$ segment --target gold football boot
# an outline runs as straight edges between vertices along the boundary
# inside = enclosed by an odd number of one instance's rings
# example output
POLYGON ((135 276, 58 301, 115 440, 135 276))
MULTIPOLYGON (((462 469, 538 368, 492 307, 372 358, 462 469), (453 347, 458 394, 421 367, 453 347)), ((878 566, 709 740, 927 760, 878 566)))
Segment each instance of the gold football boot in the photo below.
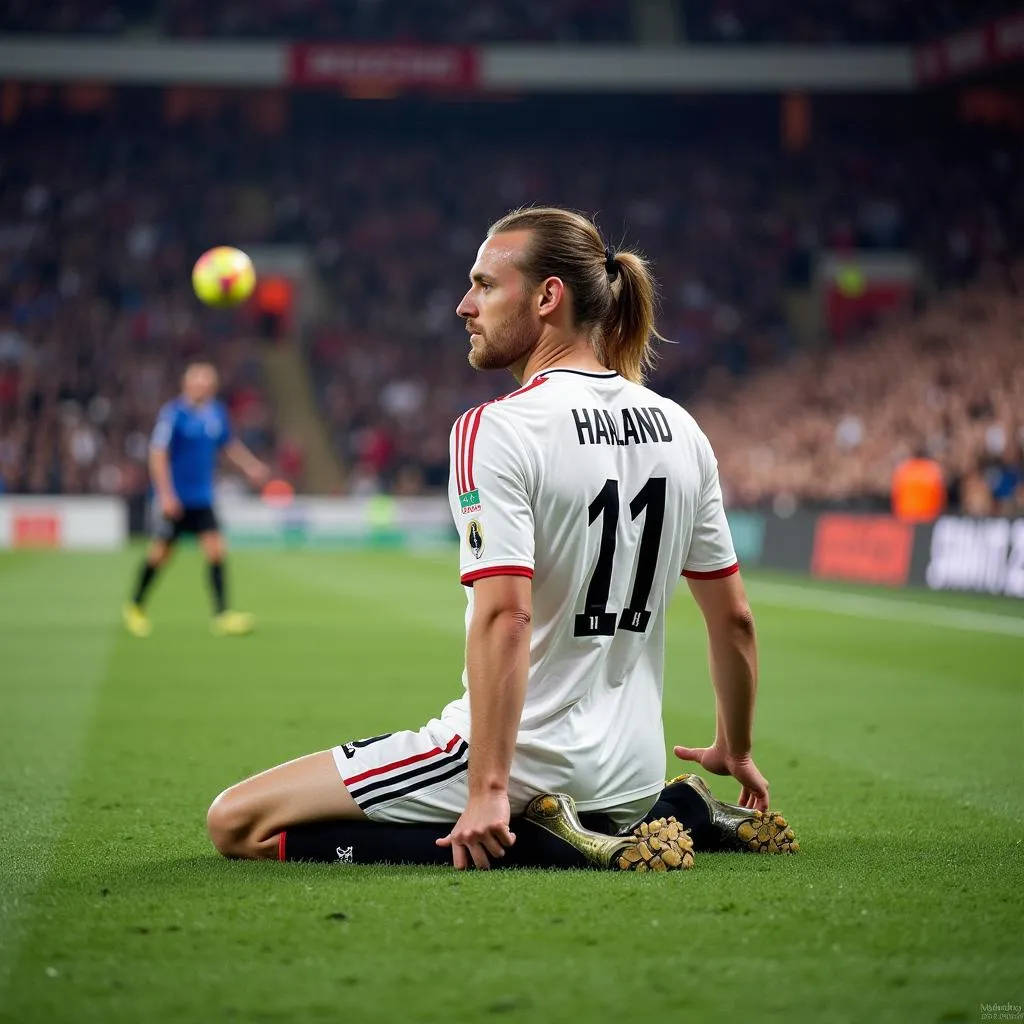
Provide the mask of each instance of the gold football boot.
POLYGON ((795 839, 794 831, 783 816, 771 811, 763 812, 726 803, 715 798, 702 778, 698 775, 685 773, 669 781, 666 786, 682 783, 696 792, 707 806, 712 825, 717 833, 721 849, 748 852, 785 854, 799 852, 799 844, 795 839))
POLYGON ((564 841, 582 854, 591 865, 605 869, 636 872, 686 870, 693 867, 693 849, 689 833, 672 817, 638 825, 630 834, 622 836, 607 835, 586 829, 579 820, 573 800, 567 794, 545 794, 532 799, 525 812, 525 818, 564 841))

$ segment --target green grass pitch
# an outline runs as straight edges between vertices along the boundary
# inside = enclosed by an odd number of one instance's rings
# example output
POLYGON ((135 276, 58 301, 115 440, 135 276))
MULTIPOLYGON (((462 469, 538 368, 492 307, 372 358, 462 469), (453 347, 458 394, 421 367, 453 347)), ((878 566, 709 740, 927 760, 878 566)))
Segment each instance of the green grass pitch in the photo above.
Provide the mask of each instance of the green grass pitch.
MULTIPOLYGON (((220 788, 260 768, 349 738, 422 723, 459 689, 464 601, 451 554, 238 552, 229 567, 235 604, 258 615, 259 632, 241 641, 210 636, 205 582, 196 551, 183 551, 154 591, 154 636, 142 642, 121 633, 118 610, 140 555, 136 549, 118 555, 6 554, 0 556, 0 1016, 5 1022, 402 1021, 426 1022, 635 1020, 840 1022, 978 1021, 984 1004, 1024 1004, 1024 849, 1022 845, 1024 637, 1020 603, 877 593, 754 576, 749 579, 763 654, 756 755, 803 844, 799 857, 701 856, 693 873, 661 876, 528 872, 457 874, 453 871, 236 863, 217 858, 204 835, 204 810, 220 788)), ((683 587, 671 610, 666 707, 667 742, 701 743, 711 738, 713 709, 700 620, 683 587)), ((718 781, 715 791, 734 799, 735 786, 718 781)))

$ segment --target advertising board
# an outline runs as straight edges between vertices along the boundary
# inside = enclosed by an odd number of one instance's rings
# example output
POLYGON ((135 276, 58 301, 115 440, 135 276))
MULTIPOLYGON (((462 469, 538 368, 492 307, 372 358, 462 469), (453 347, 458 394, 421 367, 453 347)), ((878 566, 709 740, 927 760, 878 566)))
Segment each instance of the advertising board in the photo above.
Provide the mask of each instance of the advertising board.
POLYGON ((125 543, 128 533, 127 508, 120 498, 95 496, 67 497, 3 496, 0 500, 0 549, 25 548, 116 550, 125 543))

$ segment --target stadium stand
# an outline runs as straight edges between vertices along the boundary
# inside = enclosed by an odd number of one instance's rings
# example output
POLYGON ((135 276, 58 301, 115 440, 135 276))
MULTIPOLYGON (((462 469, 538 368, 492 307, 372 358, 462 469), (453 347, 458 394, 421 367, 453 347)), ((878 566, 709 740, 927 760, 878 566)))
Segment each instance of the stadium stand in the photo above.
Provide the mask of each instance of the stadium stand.
POLYGON ((680 0, 679 9, 688 41, 695 42, 730 44, 751 43, 775 43, 825 45, 910 43, 953 31, 986 19, 1019 10, 1016 0, 940 0, 934 3, 920 3, 915 0, 855 0, 842 4, 816 0, 680 0))
POLYGON ((715 396, 697 408, 719 450, 733 503, 762 504, 781 494, 805 502, 880 502, 895 456, 925 443, 966 486, 982 472, 1002 496, 1019 457, 1016 422, 1001 412, 1017 393, 994 391, 992 411, 966 412, 989 381, 1011 387, 1006 365, 1016 285, 990 267, 1008 267, 1024 234, 1020 151, 994 136, 951 134, 939 141, 876 144, 866 136, 820 141, 805 154, 786 155, 756 139, 723 143, 714 131, 624 147, 575 126, 573 161, 560 160, 549 141, 508 123, 463 150, 449 119, 431 123, 430 107, 419 107, 364 137, 336 124, 329 134, 311 112, 298 146, 220 120, 124 133, 116 115, 81 126, 56 114, 27 124, 0 171, 0 279, 6 283, 0 323, 0 486, 15 492, 139 491, 145 487, 145 435, 183 357, 200 351, 213 355, 225 371, 226 394, 245 441, 295 479, 304 455, 273 421, 252 324, 231 315, 201 313, 187 286, 191 260, 209 244, 297 244, 312 253, 331 306, 304 339, 323 414, 350 491, 416 493, 445 485, 449 425, 460 412, 504 389, 503 379, 470 371, 454 311, 481 232, 501 212, 524 202, 551 201, 595 211, 612 239, 642 243, 663 286, 660 328, 667 337, 655 384, 673 397, 715 396), (922 258, 934 283, 944 287, 976 279, 994 303, 990 318, 961 339, 954 354, 990 375, 960 385, 957 364, 926 352, 937 321, 948 340, 972 299, 970 290, 916 319, 913 311, 869 342, 860 374, 856 346, 813 360, 799 353, 783 300, 819 249, 910 248, 922 258), (886 415, 897 440, 885 451, 874 444, 868 422, 889 393, 875 387, 883 352, 902 341, 900 372, 905 384, 886 415), (775 462, 767 462, 755 441, 776 418, 780 393, 791 396, 775 462), (993 353, 991 362, 973 358, 974 345, 993 353), (824 383, 820 401, 807 393, 819 377, 824 383), (944 409, 950 420, 941 431, 933 423, 944 409), (847 394, 841 383, 864 379, 847 394), (975 442, 991 426, 985 448, 975 442))
POLYGON ((944 296, 923 313, 885 324, 861 344, 815 357, 807 354, 695 404, 691 409, 715 445, 727 500, 733 507, 858 505, 888 509, 891 478, 898 463, 919 453, 943 465, 951 491, 951 504, 974 516, 1024 513, 1024 362, 1021 358, 1021 326, 1024 321, 1024 263, 1010 268, 991 265, 973 282, 944 296), (764 436, 765 424, 773 424, 769 439, 764 436))
POLYGON ((631 4, 623 0, 531 0, 513 5, 490 0, 468 5, 452 0, 419 0, 414 4, 387 4, 354 0, 287 0, 257 0, 210 5, 196 0, 177 0, 164 4, 148 0, 136 0, 132 3, 110 3, 105 0, 63 0, 42 6, 33 0, 11 0, 0 14, 0 32, 68 33, 115 35, 130 30, 146 29, 182 38, 299 38, 460 43, 496 41, 591 42, 627 41, 631 38, 630 20, 631 4))
MULTIPOLYGON (((492 0, 467 5, 456 0, 421 0, 403 5, 372 0, 260 0, 212 4, 196 0, 60 0, 44 4, 34 0, 9 0, 0 11, 0 33, 51 33, 108 36, 141 31, 187 38, 292 38, 461 43, 510 42, 582 43, 627 42, 634 40, 633 5, 629 0, 531 0, 514 4, 492 0)), ((908 43, 958 29, 984 19, 1020 9, 1015 0, 947 0, 925 4, 911 0, 855 0, 841 5, 821 0, 676 0, 676 19, 681 39, 693 43, 794 43, 820 45, 908 43)))
POLYGON ((167 236, 173 194, 157 176, 143 177, 141 164, 125 157, 112 137, 104 159, 78 136, 35 137, 32 149, 7 153, 0 176, 0 426, 0 492, 141 494, 147 487, 145 464, 148 438, 157 409, 175 392, 177 374, 188 357, 209 354, 221 367, 225 397, 243 441, 264 454, 273 449, 275 439, 252 344, 232 319, 201 314, 189 287, 189 254, 179 240, 167 236))

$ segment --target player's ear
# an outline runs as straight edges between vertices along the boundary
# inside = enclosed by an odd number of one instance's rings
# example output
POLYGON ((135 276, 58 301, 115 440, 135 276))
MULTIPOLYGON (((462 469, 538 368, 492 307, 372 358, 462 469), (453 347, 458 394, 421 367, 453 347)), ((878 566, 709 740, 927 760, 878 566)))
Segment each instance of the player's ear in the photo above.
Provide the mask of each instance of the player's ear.
POLYGON ((552 276, 547 278, 540 284, 537 294, 537 313, 542 316, 551 316, 562 304, 565 293, 565 287, 563 282, 559 277, 552 276))

